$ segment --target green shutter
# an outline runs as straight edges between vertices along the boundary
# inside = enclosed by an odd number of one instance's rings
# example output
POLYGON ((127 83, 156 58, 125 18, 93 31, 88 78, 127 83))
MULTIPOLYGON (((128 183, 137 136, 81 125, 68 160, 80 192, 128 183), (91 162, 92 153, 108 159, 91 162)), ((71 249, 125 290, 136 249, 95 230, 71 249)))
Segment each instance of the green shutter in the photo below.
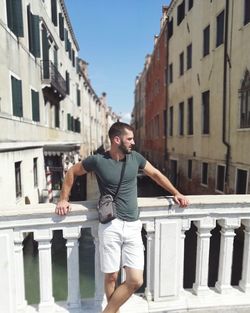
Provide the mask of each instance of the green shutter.
POLYGON ((67 124, 68 128, 67 126, 68 130, 71 130, 71 125, 70 127, 71 123, 71 117, 69 113, 67 115, 67 124))
POLYGON ((33 15, 30 10, 30 5, 28 5, 27 8, 28 27, 29 35, 29 51, 36 57, 40 57, 40 37, 39 20, 40 20, 38 15, 33 15))
POLYGON ((68 31, 66 28, 64 34, 66 35, 64 36, 65 40, 65 50, 67 53, 68 49, 68 31))
POLYGON ((18 117, 22 117, 23 116, 22 97, 22 84, 21 80, 16 79, 15 77, 11 76, 12 90, 12 97, 13 111, 13 115, 18 117))
POLYGON ((54 25, 57 26, 57 0, 51 0, 51 18, 54 25))
POLYGON ((77 106, 81 106, 81 100, 80 91, 77 87, 77 106))
POLYGON ((69 39, 68 40, 68 48, 67 49, 69 58, 71 61, 71 52, 72 54, 71 43, 69 39))
POLYGON ((18 37, 24 37, 23 25, 22 6, 22 0, 6 0, 7 16, 7 22, 8 26, 14 34, 18 37))
POLYGON ((62 14, 63 13, 59 13, 59 32, 60 38, 63 42, 64 38, 64 18, 62 14))
POLYGON ((75 52, 73 48, 72 51, 72 66, 75 67, 75 52))
POLYGON ((35 121, 39 122, 40 121, 40 117, 39 102, 39 92, 33 91, 35 90, 31 90, 32 109, 32 120, 35 121))

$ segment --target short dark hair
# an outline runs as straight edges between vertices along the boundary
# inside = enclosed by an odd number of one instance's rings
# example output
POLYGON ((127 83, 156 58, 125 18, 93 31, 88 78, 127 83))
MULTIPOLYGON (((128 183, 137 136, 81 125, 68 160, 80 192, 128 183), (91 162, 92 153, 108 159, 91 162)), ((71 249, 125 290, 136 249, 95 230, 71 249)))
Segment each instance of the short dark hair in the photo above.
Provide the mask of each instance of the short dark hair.
POLYGON ((134 132, 133 127, 126 123, 120 122, 115 122, 110 128, 108 134, 111 141, 115 136, 120 136, 124 135, 126 129, 134 132))

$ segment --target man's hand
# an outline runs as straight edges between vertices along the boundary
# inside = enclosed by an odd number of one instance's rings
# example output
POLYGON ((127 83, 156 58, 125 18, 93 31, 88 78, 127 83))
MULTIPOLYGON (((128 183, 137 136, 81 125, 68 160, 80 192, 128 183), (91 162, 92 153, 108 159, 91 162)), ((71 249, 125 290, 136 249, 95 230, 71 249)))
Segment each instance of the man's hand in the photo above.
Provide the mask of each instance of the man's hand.
POLYGON ((189 202, 189 201, 186 196, 185 196, 180 193, 174 195, 174 200, 179 206, 179 207, 183 208, 188 206, 189 202))
POLYGON ((56 214, 60 215, 64 215, 68 214, 71 210, 71 207, 69 202, 65 200, 60 200, 57 204, 55 211, 56 214))

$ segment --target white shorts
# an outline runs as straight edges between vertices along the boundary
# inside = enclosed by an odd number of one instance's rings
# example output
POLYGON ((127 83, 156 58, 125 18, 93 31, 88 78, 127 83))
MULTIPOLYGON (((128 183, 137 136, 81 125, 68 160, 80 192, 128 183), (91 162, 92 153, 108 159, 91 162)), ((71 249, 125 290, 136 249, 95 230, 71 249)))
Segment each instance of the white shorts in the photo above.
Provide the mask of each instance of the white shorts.
POLYGON ((124 221, 117 218, 106 224, 99 223, 99 241, 100 259, 101 271, 105 273, 111 273, 119 271, 121 267, 126 266, 130 268, 143 270, 144 266, 144 248, 141 235, 142 223, 140 220, 135 221, 131 222, 124 221))

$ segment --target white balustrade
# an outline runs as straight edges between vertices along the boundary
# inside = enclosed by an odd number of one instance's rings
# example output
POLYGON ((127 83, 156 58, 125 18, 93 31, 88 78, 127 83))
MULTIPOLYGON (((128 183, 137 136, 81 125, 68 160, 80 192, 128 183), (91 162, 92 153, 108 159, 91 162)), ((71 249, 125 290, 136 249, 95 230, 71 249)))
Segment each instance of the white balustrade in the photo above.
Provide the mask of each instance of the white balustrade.
MULTIPOLYGON (((203 307, 211 308, 223 305, 238 306, 242 305, 250 307, 250 195, 231 196, 190 196, 190 206, 186 209, 181 209, 165 198, 150 198, 138 199, 141 213, 141 217, 146 233, 146 266, 145 298, 134 296, 131 300, 132 305, 121 308, 121 313, 128 312, 136 312, 149 313, 179 310, 196 309, 203 307), (195 280, 192 290, 187 290, 183 288, 184 265, 184 259, 185 233, 190 227, 192 221, 197 226, 197 243, 195 273, 195 280), (218 222, 221 227, 221 241, 219 254, 218 279, 215 288, 208 287, 210 244, 211 231, 218 222), (231 289, 232 256, 235 231, 241 224, 244 225, 244 243, 241 279, 238 285, 231 289)), ((67 312, 71 313, 84 311, 93 313, 101 311, 104 303, 104 296, 103 275, 100 270, 98 229, 97 214, 94 201, 72 204, 73 211, 65 217, 60 217, 54 214, 54 205, 50 204, 28 205, 18 208, 0 208, 0 247, 1 251, 0 266, 0 312, 9 313, 22 313, 35 312, 36 308, 28 305, 25 296, 22 242, 24 232, 34 232, 34 238, 38 243, 39 258, 40 300, 38 307, 40 313, 67 312), (95 245, 95 297, 91 300, 81 299, 79 279, 79 249, 78 240, 83 227, 90 227, 95 245), (52 283, 51 242, 54 230, 62 230, 63 236, 66 240, 68 287, 67 302, 54 302, 52 283)))
POLYGON ((45 228, 34 231, 34 239, 38 242, 39 260, 39 271, 40 291, 40 295, 39 312, 43 313, 54 312, 54 301, 52 287, 52 273, 51 252, 51 248, 52 230, 45 228))
POLYGON ((78 240, 80 236, 81 232, 81 228, 78 226, 67 227, 63 229, 63 237, 67 240, 66 244, 67 250, 67 264, 68 286, 68 296, 67 303, 69 308, 75 309, 79 309, 81 306, 80 292, 79 269, 79 244, 78 240))
POLYGON ((233 249, 233 245, 235 233, 234 230, 240 226, 240 221, 237 217, 235 218, 228 218, 218 221, 219 225, 222 227, 221 232, 220 252, 219 265, 218 281, 216 283, 216 289, 221 293, 227 293, 232 287, 230 283, 231 281, 232 267, 233 249))
POLYGON ((14 234, 14 241, 15 261, 15 265, 16 285, 17 295, 16 300, 17 298, 17 313, 21 313, 25 312, 27 306, 27 302, 25 299, 25 291, 24 272, 23 251, 23 242, 24 238, 23 233, 19 231, 15 231, 14 234))

